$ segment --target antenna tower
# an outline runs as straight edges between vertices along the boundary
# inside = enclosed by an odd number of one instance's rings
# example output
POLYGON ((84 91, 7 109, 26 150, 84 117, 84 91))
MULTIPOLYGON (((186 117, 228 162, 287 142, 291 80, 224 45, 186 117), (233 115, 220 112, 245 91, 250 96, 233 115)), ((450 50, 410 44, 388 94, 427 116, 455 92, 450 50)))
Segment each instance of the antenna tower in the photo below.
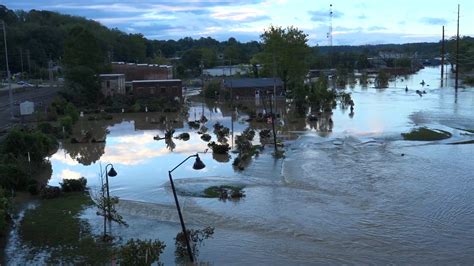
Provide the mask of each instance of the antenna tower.
POLYGON ((332 18, 333 18, 332 4, 330 4, 329 17, 329 29, 327 35, 328 40, 328 44, 331 48, 333 44, 332 34, 333 34, 332 18))

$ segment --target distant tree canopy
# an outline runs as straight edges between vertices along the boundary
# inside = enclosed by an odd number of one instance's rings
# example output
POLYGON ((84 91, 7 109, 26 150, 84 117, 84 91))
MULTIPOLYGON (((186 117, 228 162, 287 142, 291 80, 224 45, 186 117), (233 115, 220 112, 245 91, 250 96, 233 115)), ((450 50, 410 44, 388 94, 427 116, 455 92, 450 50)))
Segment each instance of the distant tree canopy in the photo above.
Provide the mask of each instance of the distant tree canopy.
MULTIPOLYGON (((470 37, 464 37, 460 39, 459 46, 459 68, 460 72, 466 72, 474 70, 474 38, 470 37)), ((454 65, 456 61, 456 40, 457 39, 453 38, 448 41, 448 59, 451 64, 454 65)))

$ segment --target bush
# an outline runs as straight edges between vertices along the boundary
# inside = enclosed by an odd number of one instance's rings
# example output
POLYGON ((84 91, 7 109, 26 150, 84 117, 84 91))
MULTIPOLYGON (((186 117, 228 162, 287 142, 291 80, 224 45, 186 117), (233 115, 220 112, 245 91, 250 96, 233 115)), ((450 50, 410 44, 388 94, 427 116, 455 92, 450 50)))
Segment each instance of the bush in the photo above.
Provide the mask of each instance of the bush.
POLYGON ((131 239, 117 251, 119 265, 150 265, 156 262, 159 262, 160 256, 166 246, 162 241, 154 240, 156 241, 148 240, 138 240, 131 239))
POLYGON ((226 154, 230 149, 230 148, 229 144, 225 143, 226 144, 218 144, 213 141, 214 142, 209 143, 208 146, 208 147, 212 149, 213 153, 222 154, 226 154))
POLYGON ((212 81, 207 84, 206 85, 201 93, 206 98, 217 98, 219 94, 220 86, 221 86, 219 81, 212 81))
POLYGON ((60 127, 65 129, 66 132, 70 133, 72 132, 73 120, 69 115, 67 115, 65 116, 60 118, 59 123, 60 121, 60 127))
POLYGON ((38 186, 38 182, 36 180, 32 179, 30 180, 29 180, 27 189, 30 194, 33 195, 37 195, 39 192, 38 186))
POLYGON ((206 133, 202 135, 201 138, 203 140, 207 142, 209 142, 211 139, 212 137, 208 134, 206 133))
POLYGON ((184 140, 182 141, 187 141, 191 138, 190 137, 189 133, 180 133, 182 134, 178 135, 177 139, 184 140))
POLYGON ((40 197, 43 199, 51 199, 59 197, 61 193, 61 189, 59 187, 53 186, 45 186, 40 192, 40 197))
POLYGON ((81 192, 85 190, 86 189, 87 181, 88 180, 83 177, 82 177, 78 179, 63 179, 63 181, 64 182, 60 183, 62 191, 65 192, 75 192, 79 191, 81 192))

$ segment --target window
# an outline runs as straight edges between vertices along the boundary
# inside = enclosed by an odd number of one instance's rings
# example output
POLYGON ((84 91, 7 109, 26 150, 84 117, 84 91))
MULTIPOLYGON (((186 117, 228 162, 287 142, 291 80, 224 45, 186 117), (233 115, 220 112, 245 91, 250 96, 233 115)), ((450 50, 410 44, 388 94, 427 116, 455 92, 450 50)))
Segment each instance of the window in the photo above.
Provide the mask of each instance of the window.
POLYGON ((166 88, 165 87, 161 87, 161 93, 164 94, 166 93, 166 88))
POLYGON ((108 79, 106 82, 106 87, 109 88, 110 88, 110 82, 108 79))

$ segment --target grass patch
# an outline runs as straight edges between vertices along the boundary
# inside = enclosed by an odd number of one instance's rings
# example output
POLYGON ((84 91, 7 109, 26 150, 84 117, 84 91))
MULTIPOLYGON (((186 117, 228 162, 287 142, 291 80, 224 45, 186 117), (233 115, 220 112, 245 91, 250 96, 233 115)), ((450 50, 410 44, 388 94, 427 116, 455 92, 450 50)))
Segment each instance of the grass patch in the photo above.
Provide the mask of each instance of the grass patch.
POLYGON ((93 205, 93 203, 88 194, 83 192, 64 193, 64 196, 58 198, 46 200, 42 200, 40 206, 34 209, 26 211, 25 215, 20 224, 19 232, 22 241, 25 246, 29 248, 30 255, 33 256, 41 252, 48 252, 51 256, 46 260, 48 264, 75 264, 79 263, 84 264, 103 264, 107 262, 111 256, 111 250, 109 246, 94 238, 91 233, 90 227, 87 222, 80 220, 79 215, 84 209, 93 205))
POLYGON ((429 129, 425 127, 419 127, 421 128, 413 129, 411 132, 407 133, 403 133, 401 134, 405 140, 420 141, 432 141, 446 139, 451 137, 452 136, 449 132, 441 130, 437 130, 429 129))

